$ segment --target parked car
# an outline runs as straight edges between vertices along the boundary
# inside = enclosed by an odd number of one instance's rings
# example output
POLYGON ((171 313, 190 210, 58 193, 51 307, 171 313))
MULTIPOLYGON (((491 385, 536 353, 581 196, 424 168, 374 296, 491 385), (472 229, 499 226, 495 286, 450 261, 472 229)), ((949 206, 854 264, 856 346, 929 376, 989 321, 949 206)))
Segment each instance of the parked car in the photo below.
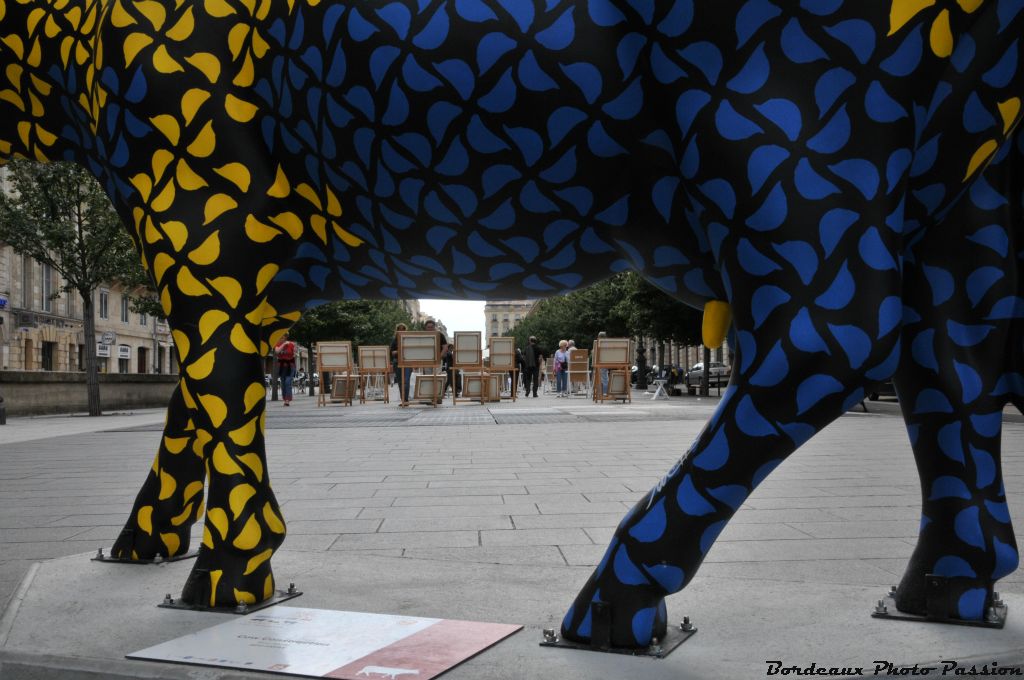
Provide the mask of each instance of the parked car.
MULTIPOLYGON (((709 386, 723 386, 727 384, 729 380, 732 368, 719 362, 710 362, 709 386)), ((684 382, 689 393, 694 394, 699 387, 704 375, 704 366, 703 362, 698 362, 691 367, 686 373, 684 377, 684 382)))

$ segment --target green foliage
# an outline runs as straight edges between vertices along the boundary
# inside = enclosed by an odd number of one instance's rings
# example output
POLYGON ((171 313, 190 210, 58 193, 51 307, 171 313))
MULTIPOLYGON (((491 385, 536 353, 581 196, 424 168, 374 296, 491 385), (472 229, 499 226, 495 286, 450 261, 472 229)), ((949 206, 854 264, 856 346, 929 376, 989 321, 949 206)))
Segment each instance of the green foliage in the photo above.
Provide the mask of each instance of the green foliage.
POLYGON ((0 240, 40 262, 50 265, 64 278, 67 290, 75 290, 85 299, 102 283, 109 281, 142 281, 148 279, 141 266, 134 246, 109 200, 95 179, 82 167, 69 163, 40 164, 22 160, 11 160, 6 167, 15 195, 8 196, 0 192, 0 240))
POLYGON ((522 321, 510 332, 516 339, 517 346, 525 348, 529 336, 534 335, 547 356, 553 352, 561 339, 574 339, 578 347, 589 348, 600 331, 605 331, 610 337, 634 337, 643 335, 661 341, 671 340, 692 344, 699 343, 701 317, 700 312, 676 300, 652 285, 633 272, 625 272, 571 294, 540 300, 527 318, 522 321))
POLYGON ((400 302, 387 300, 350 300, 329 303, 307 311, 290 331, 291 338, 304 346, 311 347, 318 341, 337 340, 352 340, 354 349, 362 345, 389 345, 393 337, 396 324, 401 323, 410 324, 410 316, 400 302))

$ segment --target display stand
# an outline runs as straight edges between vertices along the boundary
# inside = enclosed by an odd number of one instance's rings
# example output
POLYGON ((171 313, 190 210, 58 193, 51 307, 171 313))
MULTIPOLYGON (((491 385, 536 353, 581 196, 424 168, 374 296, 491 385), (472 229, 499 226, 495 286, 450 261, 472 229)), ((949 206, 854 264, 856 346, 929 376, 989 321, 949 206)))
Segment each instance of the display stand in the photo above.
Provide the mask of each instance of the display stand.
POLYGON ((555 389, 555 364, 553 356, 547 359, 543 368, 542 371, 544 377, 542 381, 542 390, 544 394, 554 393, 555 389))
POLYGON ((414 370, 419 369, 416 379, 413 401, 427 401, 435 407, 439 405, 444 383, 444 374, 440 372, 441 362, 440 340, 436 331, 399 331, 398 336, 398 366, 400 378, 399 384, 402 408, 408 406, 409 402, 404 399, 405 391, 405 369, 410 368, 414 370))
MULTIPOLYGON (((357 380, 353 359, 351 341, 323 341, 316 344, 316 359, 317 367, 321 380, 321 384, 325 384, 325 374, 330 373, 334 379, 339 378, 350 378, 357 380)), ((339 401, 351 405, 354 392, 354 385, 350 387, 348 379, 341 381, 341 393, 337 398, 334 391, 335 385, 332 379, 331 402, 339 401)), ((325 392, 322 388, 318 396, 318 407, 327 405, 327 398, 325 392)))
POLYGON ((492 376, 499 376, 498 386, 503 398, 507 398, 515 402, 517 398, 517 380, 518 368, 515 355, 515 341, 514 337, 491 336, 489 340, 489 370, 492 376), (504 386, 508 376, 512 376, 507 397, 504 393, 504 386))
POLYGON ((359 374, 339 375, 332 373, 331 378, 331 386, 330 403, 340 403, 346 406, 352 406, 357 393, 360 382, 360 378, 359 374))
POLYGON ((358 358, 360 378, 360 402, 365 404, 368 399, 377 400, 382 400, 385 404, 389 403, 389 391, 387 382, 388 372, 390 368, 389 355, 389 347, 382 345, 377 346, 359 346, 358 351, 358 358))
POLYGON ((569 351, 568 374, 567 378, 568 384, 568 394, 572 396, 579 394, 585 397, 591 393, 591 374, 589 364, 589 351, 584 349, 575 348, 569 351), (578 391, 574 387, 581 384, 582 389, 578 391))
POLYGON ((622 400, 626 402, 631 402, 630 380, 632 349, 632 341, 627 338, 600 338, 595 341, 594 350, 593 377, 593 398, 595 402, 603 402, 609 400, 622 400), (602 369, 608 371, 608 394, 603 393, 601 373, 602 369))
POLYGON ((454 347, 452 353, 452 373, 456 383, 452 385, 453 395, 453 404, 472 402, 484 403, 486 392, 483 388, 485 371, 483 362, 482 341, 482 333, 478 331, 472 332, 459 331, 454 333, 454 347), (460 382, 462 387, 462 397, 460 400, 458 387, 460 382), (474 376, 472 388, 468 385, 470 376, 474 376))

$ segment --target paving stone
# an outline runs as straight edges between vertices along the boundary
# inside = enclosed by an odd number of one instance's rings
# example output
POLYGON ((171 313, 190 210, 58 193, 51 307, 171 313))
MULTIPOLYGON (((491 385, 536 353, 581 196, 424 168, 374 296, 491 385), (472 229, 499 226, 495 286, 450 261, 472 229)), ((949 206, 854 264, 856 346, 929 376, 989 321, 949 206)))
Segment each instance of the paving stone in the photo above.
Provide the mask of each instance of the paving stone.
POLYGON ((405 518, 438 517, 463 517, 530 514, 538 512, 536 504, 520 502, 497 505, 463 505, 441 506, 406 507, 366 508, 360 513, 359 518, 405 518))
POLYGON ((704 560, 707 562, 770 561, 805 560, 896 557, 909 557, 913 550, 913 543, 889 538, 884 539, 814 539, 792 540, 755 540, 715 543, 704 560))
POLYGON ((617 512, 615 513, 592 513, 570 514, 536 515, 514 515, 511 519, 517 529, 577 528, 616 527, 623 517, 623 513, 617 512))
POLYGON ((909 520, 894 520, 890 521, 847 521, 790 523, 790 526, 812 536, 820 538, 909 538, 913 539, 918 536, 920 525, 919 521, 909 520))
POLYGON ((509 516, 503 515, 495 516, 449 517, 441 517, 425 519, 390 518, 384 520, 377 532, 420 532, 467 530, 502 530, 515 528, 509 516))
POLYGON ((807 522, 816 522, 835 521, 839 519, 834 509, 813 508, 757 509, 746 507, 741 507, 730 521, 730 524, 755 524, 807 522))
POLYGON ((287 524, 288 535, 315 534, 371 533, 376 532, 382 521, 377 519, 305 520, 296 520, 288 519, 287 524))
POLYGON ((481 545, 486 546, 519 546, 589 544, 593 542, 583 529, 564 528, 562 529, 520 529, 505 531, 481 531, 481 545))
POLYGON ((471 548, 454 548, 434 549, 410 548, 404 551, 404 557, 415 559, 492 564, 535 566, 565 566, 565 561, 557 546, 547 546, 525 545, 512 547, 486 546, 471 548))
MULTIPOLYGON (((501 495, 472 495, 427 497, 417 496, 396 498, 393 507, 421 507, 426 506, 435 507, 449 505, 465 506, 470 505, 503 505, 505 501, 501 495)), ((528 496, 512 496, 513 499, 528 499, 528 496)))
POLYGON ((366 549, 401 548, 417 548, 469 547, 479 545, 479 531, 440 531, 436 532, 398 532, 367 534, 343 534, 331 545, 330 550, 366 549))
POLYGON ((624 515, 630 506, 624 503, 610 502, 597 503, 583 502, 564 503, 550 502, 538 503, 538 508, 541 514, 574 514, 593 513, 597 514, 610 513, 621 513, 624 515))
MULTIPOLYGON (((854 559, 832 560, 789 560, 782 562, 759 561, 753 562, 710 562, 700 573, 702 578, 748 579, 755 580, 834 584, 874 584, 879 586, 879 596, 887 590, 893 577, 891 573, 873 564, 873 560, 854 559)), ((875 603, 866 601, 864 607, 869 608, 875 603)))

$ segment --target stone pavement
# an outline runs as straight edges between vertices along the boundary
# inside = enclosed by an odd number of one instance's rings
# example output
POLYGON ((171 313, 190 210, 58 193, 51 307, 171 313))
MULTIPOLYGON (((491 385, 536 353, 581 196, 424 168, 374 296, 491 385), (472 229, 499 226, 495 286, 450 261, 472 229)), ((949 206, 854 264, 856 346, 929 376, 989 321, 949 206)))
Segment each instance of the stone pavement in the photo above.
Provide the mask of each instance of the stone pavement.
MULTIPOLYGON (((269 471, 288 526, 288 538, 274 562, 278 582, 296 581, 307 593, 293 605, 519 623, 528 629, 451 672, 451 678, 762 677, 769 658, 797 665, 869 666, 876 658, 908 663, 977 656, 978 662, 1024 663, 1024 574, 1016 572, 999 583, 1010 605, 1010 622, 1003 631, 872 620, 867 616, 878 596, 900 577, 917 532, 919 492, 912 456, 895 403, 869 403, 870 413, 850 412, 796 453, 755 491, 719 538, 691 586, 668 600, 670 621, 692 614, 701 632, 663 661, 536 648, 541 627, 556 627, 565 608, 600 557, 624 512, 670 468, 703 426, 717 400, 684 397, 652 402, 638 392, 632 404, 595 405, 582 398, 556 399, 551 395, 498 404, 400 408, 394 403, 316 408, 314 399, 299 394, 291 407, 268 402, 269 471)), ((164 416, 157 410, 92 419, 81 417, 14 418, 0 428, 0 603, 13 602, 0 622, 0 678, 31 650, 41 651, 55 664, 26 677, 47 677, 71 655, 115 672, 173 674, 173 667, 118 660, 127 652, 217 623, 220 615, 173 613, 151 607, 165 592, 180 589, 190 562, 154 567, 98 565, 83 555, 112 545, 152 460, 164 416), (116 618, 119 612, 97 609, 96 599, 125 608, 134 625, 61 642, 56 622, 72 612, 116 618), (64 599, 63 608, 32 592, 26 573, 64 599), (39 630, 51 632, 56 647, 37 642, 39 630)), ((1004 469, 1012 516, 1024 517, 1024 418, 1007 412, 1004 427, 1004 469)))

